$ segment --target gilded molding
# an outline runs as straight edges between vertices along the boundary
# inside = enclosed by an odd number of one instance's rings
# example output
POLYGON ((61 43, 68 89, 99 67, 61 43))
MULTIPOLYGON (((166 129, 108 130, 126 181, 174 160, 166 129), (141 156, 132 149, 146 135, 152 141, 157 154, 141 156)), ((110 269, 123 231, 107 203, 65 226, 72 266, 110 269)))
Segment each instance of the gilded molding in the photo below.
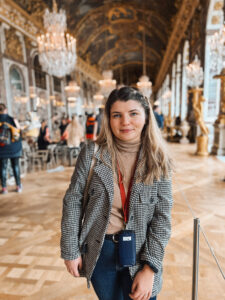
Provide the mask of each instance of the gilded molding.
MULTIPOLYGON (((36 43, 36 37, 40 31, 43 31, 43 27, 42 27, 28 14, 20 7, 16 3, 11 0, 0 0, 0 20, 4 21, 21 32, 26 36, 30 38, 30 45, 32 41, 36 43)), ((85 62, 80 58, 78 58, 77 63, 76 69, 85 74, 95 82, 103 78, 101 75, 96 69, 85 62)), ((17 47, 13 48, 15 53, 12 52, 12 44, 19 45, 17 42, 18 38, 16 35, 16 41, 13 42, 11 38, 7 37, 8 41, 10 41, 10 45, 6 45, 7 49, 7 54, 19 61, 23 61, 22 50, 22 46, 17 47)))
POLYGON ((13 1, 9 0, 0 0, 0 19, 6 22, 17 29, 22 32, 26 35, 33 39, 35 39, 36 36, 40 30, 40 28, 32 18, 15 3, 13 1))
POLYGON ((199 3, 199 0, 183 0, 181 6, 174 23, 174 27, 172 32, 166 49, 165 54, 158 73, 156 79, 154 90, 158 90, 160 87, 169 68, 171 64, 180 45, 180 43, 190 22, 199 3))
POLYGON ((19 61, 23 63, 24 61, 22 44, 21 43, 19 36, 17 36, 14 28, 10 28, 9 30, 5 29, 5 37, 6 45, 5 54, 13 58, 14 59, 19 61))

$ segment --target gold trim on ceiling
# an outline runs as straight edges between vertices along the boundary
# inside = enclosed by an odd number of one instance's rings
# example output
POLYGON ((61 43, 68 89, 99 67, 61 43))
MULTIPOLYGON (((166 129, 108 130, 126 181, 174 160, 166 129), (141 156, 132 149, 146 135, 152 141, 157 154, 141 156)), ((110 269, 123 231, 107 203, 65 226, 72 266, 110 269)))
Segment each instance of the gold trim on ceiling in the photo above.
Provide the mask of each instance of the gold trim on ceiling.
POLYGON ((176 18, 171 35, 168 42, 165 54, 158 73, 156 79, 154 89, 156 91, 159 89, 167 73, 170 66, 173 61, 176 54, 179 48, 181 40, 185 35, 185 33, 197 7, 199 4, 199 0, 183 0, 179 11, 176 17, 176 18))

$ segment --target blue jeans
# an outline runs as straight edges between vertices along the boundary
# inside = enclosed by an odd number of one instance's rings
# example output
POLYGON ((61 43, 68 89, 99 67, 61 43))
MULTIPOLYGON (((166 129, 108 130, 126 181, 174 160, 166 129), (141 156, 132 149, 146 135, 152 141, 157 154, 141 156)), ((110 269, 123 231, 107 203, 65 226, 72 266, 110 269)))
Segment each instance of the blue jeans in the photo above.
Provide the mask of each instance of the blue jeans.
MULTIPOLYGON (((8 158, 1 158, 0 161, 0 171, 1 183, 3 188, 6 187, 7 179, 7 168, 8 158)), ((19 186, 21 185, 20 176, 19 159, 19 157, 15 157, 17 158, 11 158, 11 164, 13 171, 14 176, 16 183, 17 186, 19 186)))
MULTIPOLYGON (((100 300, 131 300, 129 294, 131 291, 132 284, 132 280, 129 273, 129 269, 124 267, 124 268, 120 267, 117 262, 117 244, 110 240, 105 240, 98 260, 91 279, 92 284, 97 295, 100 300)), ((156 297, 153 297, 148 300, 156 300, 156 297)))

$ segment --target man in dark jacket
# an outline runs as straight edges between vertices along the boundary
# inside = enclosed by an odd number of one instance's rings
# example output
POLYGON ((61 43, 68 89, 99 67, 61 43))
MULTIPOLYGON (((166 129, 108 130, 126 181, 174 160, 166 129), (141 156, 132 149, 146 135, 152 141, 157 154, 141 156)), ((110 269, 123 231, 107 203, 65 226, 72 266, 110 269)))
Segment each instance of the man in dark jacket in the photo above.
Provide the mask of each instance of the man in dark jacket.
MULTIPOLYGON (((16 183, 16 189, 17 193, 22 191, 20 176, 19 159, 21 157, 22 153, 22 143, 20 137, 18 141, 13 141, 11 138, 6 144, 2 143, 0 145, 0 173, 2 189, 2 194, 6 194, 8 192, 7 189, 7 169, 8 159, 10 159, 16 183)), ((0 104, 0 121, 1 127, 4 123, 7 126, 11 126, 15 127, 19 129, 19 124, 17 121, 7 114, 7 110, 5 104, 1 103, 0 104)))

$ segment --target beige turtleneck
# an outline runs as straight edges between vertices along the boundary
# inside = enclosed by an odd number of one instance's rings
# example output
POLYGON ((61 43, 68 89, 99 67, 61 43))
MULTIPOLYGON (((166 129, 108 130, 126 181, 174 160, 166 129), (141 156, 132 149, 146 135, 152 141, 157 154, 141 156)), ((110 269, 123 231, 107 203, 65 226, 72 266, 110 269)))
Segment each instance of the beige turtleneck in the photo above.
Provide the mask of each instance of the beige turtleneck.
MULTIPOLYGON (((118 160, 120 168, 123 178, 123 182, 126 194, 127 196, 127 193, 131 177, 135 168, 135 164, 138 153, 140 146, 140 142, 135 142, 130 143, 121 141, 117 139, 115 140, 118 153, 118 160)), ((122 204, 118 180, 117 176, 114 180, 114 197, 112 205, 110 219, 107 231, 107 234, 113 234, 118 232, 124 228, 124 222, 122 204)))

